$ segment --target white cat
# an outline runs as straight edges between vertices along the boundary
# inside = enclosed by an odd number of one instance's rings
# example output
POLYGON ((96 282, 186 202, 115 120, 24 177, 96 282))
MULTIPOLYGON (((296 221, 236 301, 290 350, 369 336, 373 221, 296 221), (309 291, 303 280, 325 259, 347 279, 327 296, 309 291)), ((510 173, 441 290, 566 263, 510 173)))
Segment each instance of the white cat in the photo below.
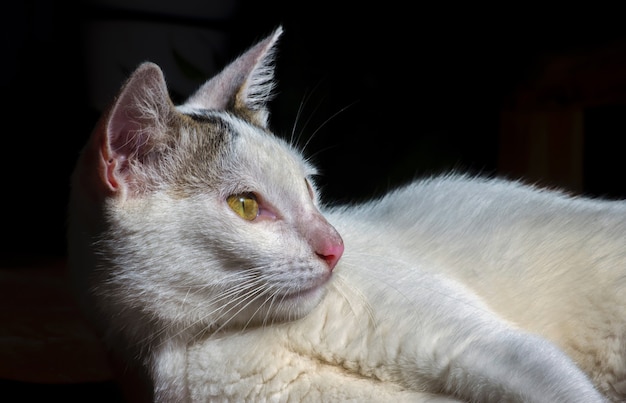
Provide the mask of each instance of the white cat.
POLYGON ((231 63, 180 106, 172 105, 161 70, 151 62, 138 66, 98 124, 78 161, 74 175, 69 213, 70 267, 80 300, 110 350, 127 371, 138 365, 149 382, 151 399, 160 402, 249 401, 366 401, 579 402, 626 401, 626 202, 574 198, 558 192, 531 188, 514 182, 455 175, 423 179, 363 205, 320 207, 313 179, 315 171, 297 149, 269 132, 267 104, 273 84, 273 55, 280 28, 231 63))

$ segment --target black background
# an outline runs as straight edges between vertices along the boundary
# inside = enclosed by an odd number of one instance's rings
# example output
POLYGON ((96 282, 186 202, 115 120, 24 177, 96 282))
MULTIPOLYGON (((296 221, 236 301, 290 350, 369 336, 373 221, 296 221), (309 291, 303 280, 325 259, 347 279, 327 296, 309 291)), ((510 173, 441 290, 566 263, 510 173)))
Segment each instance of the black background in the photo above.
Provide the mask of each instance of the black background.
MULTIPOLYGON (((412 178, 457 168, 490 175, 507 175, 499 166, 501 112, 514 94, 541 74, 542 63, 554 56, 603 48, 626 40, 623 11, 584 4, 576 8, 571 5, 550 6, 545 3, 511 2, 496 7, 415 2, 264 1, 238 0, 227 17, 207 18, 205 13, 185 14, 153 11, 160 1, 147 2, 152 10, 133 7, 140 0, 126 1, 123 8, 104 5, 115 1, 4 1, 1 17, 2 60, 0 65, 2 136, 1 192, 3 221, 0 254, 1 267, 19 267, 65 256, 65 218, 70 174, 78 154, 101 111, 90 97, 89 54, 99 53, 99 48, 85 49, 90 39, 84 27, 95 22, 120 21, 142 24, 163 24, 212 30, 228 38, 220 49, 207 49, 221 67, 280 24, 285 28, 277 57, 277 93, 271 105, 271 125, 279 135, 290 137, 293 130, 306 146, 306 153, 320 168, 322 186, 327 202, 356 201, 371 197, 412 178)), ((583 193, 626 198, 623 137, 626 131, 625 104, 619 103, 588 111, 585 126, 598 135, 585 139, 583 193)), ((121 401, 118 390, 110 384, 40 385, 3 380, 3 390, 20 394, 16 401, 38 401, 56 396, 65 401, 121 401)), ((198 1, 197 6, 214 6, 216 2, 198 1)), ((118 90, 121 80, 110 89, 112 95, 118 90)), ((30 291, 15 289, 16 296, 30 291)), ((171 94, 176 98, 189 94, 171 94)))

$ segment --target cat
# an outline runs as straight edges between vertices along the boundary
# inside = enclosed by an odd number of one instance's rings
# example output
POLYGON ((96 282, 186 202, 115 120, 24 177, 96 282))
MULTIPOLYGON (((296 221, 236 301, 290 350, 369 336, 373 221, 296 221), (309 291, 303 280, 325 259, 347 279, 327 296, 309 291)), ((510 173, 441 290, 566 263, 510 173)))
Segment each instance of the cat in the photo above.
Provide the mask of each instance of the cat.
POLYGON ((315 182, 316 170, 298 148, 269 130, 269 107, 274 85, 274 56, 283 27, 248 49, 178 106, 171 101, 162 70, 150 61, 139 64, 101 117, 79 157, 72 178, 68 216, 68 259, 72 281, 81 305, 129 383, 146 382, 149 400, 160 402, 250 401, 465 402, 617 402, 626 400, 626 202, 572 196, 555 189, 545 189, 502 178, 488 178, 457 172, 422 178, 361 204, 322 204, 315 182))

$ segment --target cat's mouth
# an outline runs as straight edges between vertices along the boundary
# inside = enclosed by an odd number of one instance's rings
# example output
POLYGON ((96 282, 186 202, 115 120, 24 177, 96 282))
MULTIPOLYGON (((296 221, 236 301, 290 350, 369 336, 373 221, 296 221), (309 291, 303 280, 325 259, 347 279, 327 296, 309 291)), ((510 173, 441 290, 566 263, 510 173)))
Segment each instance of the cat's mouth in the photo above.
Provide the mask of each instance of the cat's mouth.
POLYGON ((310 298, 318 295, 324 291, 326 285, 332 277, 330 271, 328 274, 321 277, 311 284, 307 284, 307 286, 294 291, 290 290, 283 294, 281 298, 283 301, 303 299, 304 298, 310 298))

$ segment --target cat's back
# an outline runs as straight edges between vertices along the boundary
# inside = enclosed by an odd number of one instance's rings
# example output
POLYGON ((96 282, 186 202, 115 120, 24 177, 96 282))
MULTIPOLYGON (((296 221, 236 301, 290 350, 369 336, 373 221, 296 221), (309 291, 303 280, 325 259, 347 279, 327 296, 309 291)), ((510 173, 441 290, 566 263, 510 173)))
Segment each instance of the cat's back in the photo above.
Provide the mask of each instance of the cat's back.
POLYGON ((408 251, 419 258, 470 254, 477 257, 475 248, 479 247, 492 256, 484 256, 485 259, 500 257, 508 250, 535 250, 539 254, 547 252, 567 251, 569 255, 592 254, 623 259, 626 252, 626 201, 595 199, 570 195, 561 191, 531 186, 508 180, 452 174, 422 179, 388 193, 384 197, 363 204, 338 206, 330 209, 327 214, 349 241, 368 242, 373 236, 380 241, 382 247, 408 251))
POLYGON ((448 220, 449 227, 487 223, 496 219, 525 220, 550 215, 559 218, 569 216, 587 220, 591 217, 601 218, 607 213, 612 219, 607 224, 623 229, 626 225, 626 200, 596 199, 571 195, 561 190, 525 184, 519 181, 451 173, 450 174, 419 179, 389 192, 382 197, 363 204, 338 206, 330 209, 330 215, 338 212, 343 216, 361 216, 360 220, 378 224, 387 222, 394 228, 403 223, 407 226, 418 222, 439 227, 448 220))

